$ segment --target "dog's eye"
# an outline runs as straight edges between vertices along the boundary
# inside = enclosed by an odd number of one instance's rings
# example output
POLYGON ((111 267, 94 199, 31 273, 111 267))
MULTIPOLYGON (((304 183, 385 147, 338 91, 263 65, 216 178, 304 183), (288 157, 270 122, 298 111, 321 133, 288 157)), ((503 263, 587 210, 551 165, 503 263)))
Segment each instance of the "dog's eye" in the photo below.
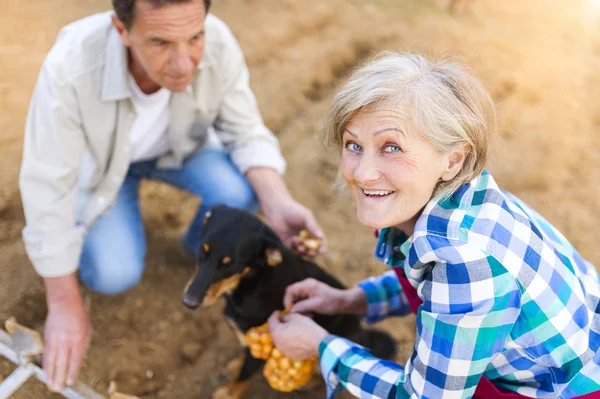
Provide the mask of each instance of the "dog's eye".
POLYGON ((222 259, 222 263, 225 265, 229 264, 231 262, 231 258, 227 256, 226 256, 222 259))
POLYGON ((210 250, 210 246, 206 243, 203 244, 203 249, 205 253, 208 253, 210 250))

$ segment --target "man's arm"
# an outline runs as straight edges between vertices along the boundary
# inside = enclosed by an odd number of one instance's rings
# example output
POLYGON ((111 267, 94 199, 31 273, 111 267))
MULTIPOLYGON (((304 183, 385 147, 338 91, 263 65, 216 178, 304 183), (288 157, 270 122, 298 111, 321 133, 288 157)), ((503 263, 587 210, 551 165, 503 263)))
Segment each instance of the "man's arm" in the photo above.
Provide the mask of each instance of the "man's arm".
MULTIPOLYGON (((285 244, 298 250, 313 255, 307 248, 304 248, 298 240, 297 234, 301 229, 305 228, 317 237, 324 238, 324 233, 322 229, 311 211, 294 200, 289 192, 281 175, 274 170, 269 168, 252 168, 247 171, 247 177, 255 192, 261 204, 262 209, 269 220, 273 229, 279 236, 285 244)), ((327 246, 322 246, 320 250, 324 251, 327 246)))
POLYGON ((262 168, 256 167, 248 170, 246 176, 249 182, 253 188, 258 198, 267 217, 272 214, 277 205, 278 202, 292 201, 292 197, 287 188, 282 176, 272 168, 262 168))
POLYGON ((84 229, 76 225, 75 205, 77 193, 77 178, 80 164, 85 147, 85 140, 81 125, 77 100, 73 88, 68 84, 60 81, 50 73, 49 68, 44 64, 38 79, 29 109, 25 134, 23 156, 19 182, 26 222, 23 236, 28 254, 37 272, 43 277, 59 277, 73 273, 77 268, 84 237, 84 229))
POLYGON ((286 163, 280 151, 278 140, 270 130, 265 126, 257 103, 254 94, 249 85, 249 72, 241 49, 237 41, 229 29, 223 26, 221 32, 224 48, 218 64, 222 97, 217 118, 215 122, 216 133, 221 141, 229 151, 233 161, 244 175, 250 168, 270 168, 282 176, 285 171, 286 163))
POLYGON ((22 164, 19 182, 26 222, 23 237, 29 257, 38 273, 44 278, 48 308, 45 332, 44 368, 48 376, 48 386, 54 390, 60 390, 64 382, 73 383, 90 341, 91 327, 81 299, 75 275, 84 238, 84 229, 76 225, 75 210, 78 171, 85 145, 76 96, 72 87, 51 74, 47 65, 43 65, 31 102, 27 120, 22 164))
POLYGON ((264 124, 254 95, 249 85, 249 74, 242 51, 232 33, 227 29, 223 34, 225 45, 219 67, 222 78, 223 97, 215 125, 217 134, 230 153, 232 160, 250 182, 273 229, 287 245, 302 250, 294 238, 302 228, 307 228, 313 235, 324 238, 324 233, 311 212, 293 199, 288 190, 282 176, 285 170, 286 163, 280 151, 279 144, 275 136, 264 124))

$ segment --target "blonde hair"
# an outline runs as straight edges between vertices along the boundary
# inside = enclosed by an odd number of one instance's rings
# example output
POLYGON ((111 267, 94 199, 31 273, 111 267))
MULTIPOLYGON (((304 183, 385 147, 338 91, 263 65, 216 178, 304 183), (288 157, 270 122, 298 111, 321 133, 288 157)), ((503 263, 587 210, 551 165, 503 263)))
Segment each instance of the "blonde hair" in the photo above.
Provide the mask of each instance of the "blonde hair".
POLYGON ((407 106, 414 128, 439 150, 445 153, 452 151, 458 144, 467 144, 469 149, 460 172, 451 181, 440 181, 432 195, 450 196, 462 185, 470 181, 482 172, 487 161, 489 149, 489 141, 496 128, 496 117, 493 101, 481 82, 472 75, 465 67, 453 62, 445 61, 433 62, 419 55, 384 52, 371 62, 358 69, 338 92, 333 99, 325 119, 322 140, 327 145, 334 146, 341 151, 344 130, 352 117, 366 108, 390 101, 407 106))

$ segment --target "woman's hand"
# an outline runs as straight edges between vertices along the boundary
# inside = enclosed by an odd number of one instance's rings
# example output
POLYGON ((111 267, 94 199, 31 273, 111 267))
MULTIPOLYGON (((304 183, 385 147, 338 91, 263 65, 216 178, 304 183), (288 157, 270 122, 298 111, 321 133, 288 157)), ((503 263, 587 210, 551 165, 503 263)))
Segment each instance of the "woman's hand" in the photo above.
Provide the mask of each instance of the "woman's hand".
POLYGON ((366 296, 363 290, 358 287, 345 290, 337 289, 315 279, 309 278, 287 287, 284 298, 284 305, 286 309, 292 307, 290 312, 297 313, 315 313, 329 315, 344 313, 363 315, 367 313, 367 303, 366 296))
POLYGON ((271 334, 274 345, 277 348, 286 356, 294 360, 303 360, 318 356, 319 343, 328 335, 328 332, 308 317, 298 314, 287 314, 280 322, 280 311, 275 311, 268 320, 271 334))

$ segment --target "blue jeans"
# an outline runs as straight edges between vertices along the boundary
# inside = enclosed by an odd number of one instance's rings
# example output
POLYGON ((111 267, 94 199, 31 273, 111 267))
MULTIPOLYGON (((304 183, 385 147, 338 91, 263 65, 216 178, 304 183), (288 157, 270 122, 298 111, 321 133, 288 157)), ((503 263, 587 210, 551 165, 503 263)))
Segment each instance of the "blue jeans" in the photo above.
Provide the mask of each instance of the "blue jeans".
POLYGON ((252 189, 245 177, 232 162, 227 152, 222 149, 206 149, 190 156, 184 163, 181 169, 156 169, 156 160, 138 162, 131 164, 126 177, 115 202, 108 211, 91 226, 86 236, 80 261, 80 276, 83 282, 94 291, 106 294, 114 294, 121 293, 137 285, 141 279, 145 265, 146 244, 142 219, 138 199, 138 189, 141 180, 146 178, 162 181, 202 197, 202 201, 199 209, 183 237, 183 246, 195 256, 199 251, 199 244, 205 211, 216 205, 222 204, 255 212, 259 209, 258 202, 252 189))

